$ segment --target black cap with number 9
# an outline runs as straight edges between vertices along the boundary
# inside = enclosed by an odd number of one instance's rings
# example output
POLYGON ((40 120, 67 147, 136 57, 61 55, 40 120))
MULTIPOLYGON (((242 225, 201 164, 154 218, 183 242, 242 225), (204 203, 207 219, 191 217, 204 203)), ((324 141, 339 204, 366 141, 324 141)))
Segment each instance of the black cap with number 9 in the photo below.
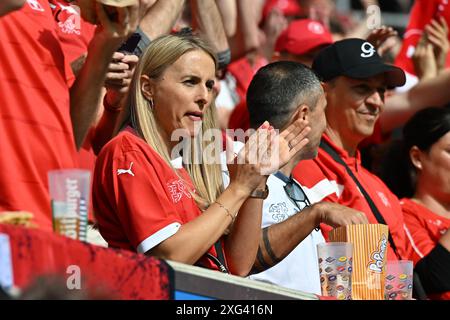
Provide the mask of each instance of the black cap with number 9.
POLYGON ((400 68, 385 63, 378 54, 374 46, 370 43, 361 39, 351 38, 338 41, 320 51, 314 60, 312 68, 321 80, 325 82, 329 81, 339 76, 347 76, 351 78, 364 79, 372 77, 383 73, 386 74, 386 86, 392 88, 404 85, 406 80, 404 71, 400 68))

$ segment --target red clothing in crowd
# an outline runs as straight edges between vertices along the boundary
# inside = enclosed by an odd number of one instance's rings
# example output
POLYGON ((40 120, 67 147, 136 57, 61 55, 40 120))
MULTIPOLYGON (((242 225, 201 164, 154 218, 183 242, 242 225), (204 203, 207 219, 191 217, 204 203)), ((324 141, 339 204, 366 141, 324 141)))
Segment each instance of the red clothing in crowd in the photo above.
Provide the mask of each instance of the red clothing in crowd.
MULTIPOLYGON (((60 0, 49 0, 50 5, 58 28, 57 29, 62 48, 67 61, 71 63, 75 61, 87 53, 89 44, 94 36, 96 26, 89 23, 82 19, 79 10, 79 8, 74 1, 60 0)), ((92 128, 88 133, 88 134, 83 145, 78 154, 78 161, 81 168, 93 171, 96 157, 92 149, 91 142, 94 131, 92 128)))
POLYGON ((407 229, 407 235, 412 245, 408 254, 408 259, 413 260, 415 264, 423 257, 427 255, 434 248, 441 237, 450 227, 450 219, 438 215, 422 205, 410 199, 404 198, 401 201, 405 224, 407 229))
MULTIPOLYGON (((293 171, 293 177, 303 186, 309 189, 308 194, 311 202, 326 201, 338 203, 347 206, 365 213, 370 223, 378 223, 366 200, 351 177, 347 173, 345 168, 340 164, 334 161, 330 155, 320 148, 318 155, 315 159, 302 161, 297 165, 293 171)), ((350 157, 346 151, 339 148, 324 134, 322 138, 331 145, 352 171, 355 176, 368 193, 385 220, 388 226, 397 249, 398 254, 403 258, 406 253, 406 240, 403 217, 401 207, 398 199, 379 178, 361 166, 361 161, 359 151, 355 157, 350 157)), ((388 251, 388 260, 396 260, 398 259, 389 244, 388 251)), ((321 225, 325 238, 328 239, 328 233, 332 228, 327 225, 321 225)))
MULTIPOLYGON (((425 25, 431 22, 433 18, 435 19, 441 16, 444 17, 448 25, 450 25, 450 7, 447 0, 416 0, 409 14, 409 22, 403 38, 402 47, 400 52, 396 58, 395 64, 411 74, 415 74, 414 67, 411 57, 412 57, 415 48, 423 32, 425 25)), ((447 57, 447 66, 450 66, 450 51, 447 57)))
MULTIPOLYGON (((74 1, 60 0, 49 0, 50 5, 58 28, 57 29, 62 48, 67 61, 71 63, 75 61, 87 53, 89 44, 94 36, 96 26, 89 23, 82 19, 80 13, 79 8, 74 1)), ((91 182, 95 164, 96 156, 92 148, 92 138, 96 128, 91 128, 83 144, 79 150, 77 156, 77 161, 80 169, 85 169, 91 171, 91 182)), ((89 221, 94 221, 94 218, 91 198, 89 205, 89 212, 88 210, 89 221)))
MULTIPOLYGON (((178 169, 179 176, 173 170, 145 141, 137 136, 133 130, 129 129, 122 132, 108 143, 99 154, 95 168, 93 190, 94 209, 101 234, 110 246, 137 251, 143 253, 149 250, 176 233, 182 224, 189 222, 199 216, 201 212, 189 191, 193 189, 190 177, 183 168, 178 169)), ((201 258, 201 264, 211 269, 218 269, 215 264, 211 263, 207 258, 201 258)), ((216 256, 214 247, 210 247, 209 252, 216 256)))
MULTIPOLYGON (((450 227, 450 219, 444 217, 436 214, 424 206, 410 199, 404 198, 400 202, 403 210, 406 233, 411 245, 408 251, 407 259, 412 260, 415 264, 423 257, 429 254, 431 250, 435 247, 441 237, 450 227)), ((450 299, 450 292, 446 292, 438 295, 430 295, 430 298, 437 299, 450 299)))
POLYGON ((0 143, 3 155, 0 160, 0 210, 24 210, 32 212, 39 227, 48 230, 52 230, 51 212, 47 178, 47 172, 52 169, 71 168, 77 167, 75 157, 76 152, 70 113, 69 83, 73 83, 73 75, 61 48, 56 25, 48 1, 44 0, 30 0, 19 10, 0 18, 0 57, 2 68, 0 75, 0 143))
POLYGON ((232 113, 229 120, 228 127, 230 129, 242 129, 245 131, 250 128, 250 124, 249 113, 247 107, 246 101, 244 100, 239 103, 235 108, 232 113))
POLYGON ((82 19, 80 13, 78 6, 74 5, 75 1, 59 0, 49 0, 58 28, 58 33, 64 52, 69 63, 71 63, 87 53, 88 46, 94 35, 96 27, 82 19))
POLYGON ((227 71, 235 78, 236 82, 236 92, 239 97, 241 102, 246 100, 246 94, 251 81, 256 72, 263 66, 267 65, 268 61, 262 56, 257 56, 252 66, 247 56, 231 63, 227 68, 227 71))
POLYGON ((256 72, 263 66, 267 65, 268 61, 263 56, 257 56, 253 67, 247 57, 242 58, 232 63, 227 67, 227 71, 233 76, 236 82, 236 92, 239 97, 239 102, 230 116, 228 128, 233 129, 240 129, 247 130, 249 127, 249 116, 246 104, 246 94, 251 81, 256 72))

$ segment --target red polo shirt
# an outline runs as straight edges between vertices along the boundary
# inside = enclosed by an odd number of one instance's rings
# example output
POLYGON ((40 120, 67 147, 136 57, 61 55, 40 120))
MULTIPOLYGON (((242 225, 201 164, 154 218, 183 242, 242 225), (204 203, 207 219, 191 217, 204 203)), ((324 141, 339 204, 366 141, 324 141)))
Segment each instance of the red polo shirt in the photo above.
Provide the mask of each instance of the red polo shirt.
POLYGON ((64 56, 56 30, 56 25, 47 0, 34 0, 26 2, 22 9, 0 18, 0 63, 2 71, 0 75, 0 143, 2 154, 0 158, 0 212, 4 210, 25 210, 33 213, 40 228, 52 230, 50 203, 47 181, 47 171, 55 169, 76 167, 75 154, 76 153, 70 114, 69 83, 74 78, 64 56))
MULTIPOLYGON (((354 181, 347 173, 345 168, 340 164, 334 161, 330 155, 320 148, 318 155, 315 159, 302 161, 297 165, 293 172, 293 177, 309 190, 308 195, 311 194, 310 201, 317 202, 322 200, 341 204, 363 212, 365 213, 370 223, 378 223, 367 202, 354 181)), ((324 134, 322 138, 330 144, 349 167, 355 176, 368 193, 385 220, 397 248, 398 253, 405 258, 406 250, 406 242, 402 210, 398 199, 379 178, 361 166, 361 161, 359 151, 355 157, 350 157, 346 151, 339 148, 324 134)), ((388 251, 388 260, 398 260, 389 244, 388 251)), ((328 237, 328 233, 332 228, 327 225, 322 225, 322 230, 326 239, 328 237)))
MULTIPOLYGON (((199 216, 201 212, 189 191, 194 189, 191 180, 187 172, 183 169, 178 169, 179 175, 142 139, 135 135, 133 129, 126 129, 104 146, 97 159, 94 175, 93 188, 94 209, 100 232, 110 246, 136 251, 144 253, 176 233, 182 224, 189 222, 199 216)), ((211 263, 207 258, 201 258, 201 264, 211 269, 218 269, 215 264, 211 263)), ((215 248, 211 247, 208 252, 216 256, 215 248)))

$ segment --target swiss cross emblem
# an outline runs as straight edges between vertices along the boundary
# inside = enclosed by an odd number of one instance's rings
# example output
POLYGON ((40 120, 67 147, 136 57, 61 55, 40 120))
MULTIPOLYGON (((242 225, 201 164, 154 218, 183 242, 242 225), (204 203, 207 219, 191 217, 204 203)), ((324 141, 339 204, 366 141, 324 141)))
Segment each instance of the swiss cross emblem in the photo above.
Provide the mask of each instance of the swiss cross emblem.
POLYGON ((182 198, 184 194, 187 198, 191 198, 192 197, 182 180, 176 180, 169 183, 167 183, 168 189, 172 199, 173 203, 178 203, 182 198))
POLYGON ((324 33, 324 29, 322 25, 319 23, 315 21, 313 21, 309 23, 308 26, 309 31, 316 34, 322 34, 324 33))
POLYGON ((75 5, 65 6, 59 3, 58 2, 59 8, 55 8, 55 17, 58 23, 58 25, 64 33, 71 34, 75 34, 80 35, 81 25, 81 21, 80 8, 75 5))

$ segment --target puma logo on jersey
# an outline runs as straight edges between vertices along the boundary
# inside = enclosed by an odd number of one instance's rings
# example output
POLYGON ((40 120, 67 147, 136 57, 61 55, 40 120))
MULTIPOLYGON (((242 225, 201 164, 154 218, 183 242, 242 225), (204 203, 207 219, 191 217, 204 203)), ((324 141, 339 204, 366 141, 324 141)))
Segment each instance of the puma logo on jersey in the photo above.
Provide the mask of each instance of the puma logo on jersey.
POLYGON ((135 176, 131 169, 132 169, 133 163, 132 161, 129 168, 130 169, 118 169, 117 171, 117 175, 126 174, 130 174, 131 176, 135 176))

